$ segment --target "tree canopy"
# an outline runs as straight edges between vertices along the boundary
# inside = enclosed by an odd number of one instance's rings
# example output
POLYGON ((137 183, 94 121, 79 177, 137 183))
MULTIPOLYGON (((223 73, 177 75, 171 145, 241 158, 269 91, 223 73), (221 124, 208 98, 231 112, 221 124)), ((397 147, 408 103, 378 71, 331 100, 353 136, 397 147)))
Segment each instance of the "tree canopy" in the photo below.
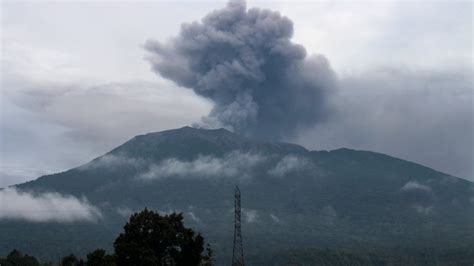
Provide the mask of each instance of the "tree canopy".
POLYGON ((183 215, 174 213, 162 216, 158 213, 145 208, 142 212, 133 214, 130 219, 124 227, 124 232, 120 234, 114 243, 114 247, 117 266, 125 265, 129 266, 140 265, 200 265, 206 263, 210 260, 210 253, 204 254, 204 239, 199 233, 195 233, 192 229, 186 228, 183 224, 183 215))
MULTIPOLYGON (((124 230, 116 239, 114 243, 114 254, 107 254, 105 249, 98 249, 88 254, 86 260, 78 258, 73 254, 68 255, 62 258, 59 263, 62 266, 122 266, 173 265, 177 266, 212 265, 212 251, 208 245, 205 250, 203 237, 189 228, 186 228, 183 223, 183 215, 174 213, 167 215, 161 215, 157 212, 152 211, 145 208, 143 211, 133 214, 125 225, 124 230)), ((18 250, 14 250, 5 258, 0 258, 0 265, 11 266, 17 265, 28 266, 53 265, 51 264, 40 264, 36 258, 22 253, 18 250)))

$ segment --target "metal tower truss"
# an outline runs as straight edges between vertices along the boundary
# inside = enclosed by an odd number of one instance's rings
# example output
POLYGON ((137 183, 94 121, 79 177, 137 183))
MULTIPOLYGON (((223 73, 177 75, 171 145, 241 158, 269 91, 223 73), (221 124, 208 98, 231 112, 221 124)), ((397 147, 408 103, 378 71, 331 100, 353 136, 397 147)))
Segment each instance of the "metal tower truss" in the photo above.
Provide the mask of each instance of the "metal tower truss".
POLYGON ((244 259, 242 239, 241 228, 241 206, 240 202, 241 200, 240 191, 238 187, 239 186, 236 186, 235 191, 235 221, 234 236, 233 247, 232 266, 244 266, 244 259))

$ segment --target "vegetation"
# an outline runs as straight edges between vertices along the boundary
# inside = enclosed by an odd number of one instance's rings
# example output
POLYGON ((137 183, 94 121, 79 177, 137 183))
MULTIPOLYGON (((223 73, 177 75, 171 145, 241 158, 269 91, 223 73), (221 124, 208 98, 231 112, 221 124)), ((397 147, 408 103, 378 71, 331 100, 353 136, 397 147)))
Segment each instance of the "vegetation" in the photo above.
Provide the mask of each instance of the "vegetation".
MULTIPOLYGON (((312 248, 303 248, 301 249, 281 250, 270 256, 249 257, 245 258, 254 265, 270 265, 281 266, 293 265, 304 266, 309 265, 332 266, 403 266, 472 266, 474 262, 474 250, 470 249, 462 249, 455 251, 443 252, 439 253, 432 250, 417 250, 419 251, 408 250, 336 250, 312 248)), ((117 263, 116 255, 109 255, 102 249, 97 249, 87 255, 87 260, 78 259, 73 255, 64 256, 59 265, 64 266, 109 266, 124 265, 117 263)), ((22 266, 52 266, 52 263, 48 263, 40 264, 34 257, 23 254, 15 249, 4 259, 0 259, 0 265, 5 266, 21 265, 22 266)), ((148 255, 140 262, 136 262, 126 265, 179 265, 170 260, 160 261, 148 255)), ((211 265, 211 260, 203 257, 199 265, 211 265)))
POLYGON ((132 215, 129 222, 124 227, 125 232, 119 235, 114 244, 116 260, 117 265, 199 265, 205 261, 210 261, 210 254, 203 255, 204 249, 204 239, 200 234, 196 234, 193 230, 184 227, 182 214, 173 214, 162 216, 158 213, 146 209, 140 213, 132 215))
POLYGON ((445 252, 440 252, 432 250, 339 250, 335 250, 311 248, 298 249, 279 251, 272 256, 262 259, 259 264, 280 266, 287 265, 297 265, 301 266, 308 265, 331 266, 345 266, 347 265, 356 266, 431 266, 436 265, 441 266, 472 266, 474 262, 474 250, 467 249, 445 252))
MULTIPOLYGON (((204 250, 204 238, 198 233, 196 234, 192 229, 186 228, 183 224, 183 215, 174 213, 162 216, 159 213, 146 209, 131 216, 129 221, 124 227, 124 232, 119 235, 114 243, 114 254, 106 254, 105 249, 98 249, 86 255, 86 260, 80 259, 73 254, 68 255, 62 258, 59 263, 62 266, 138 266, 171 265, 179 266, 206 265, 212 265, 212 251, 208 245, 204 250)), ((0 258, 0 266, 33 266, 52 265, 51 263, 41 264, 35 257, 24 254, 14 249, 6 258, 0 258)))
MULTIPOLYGON (((35 257, 25 254, 17 250, 13 250, 8 254, 6 258, 0 258, 0 265, 5 266, 14 266, 18 265, 25 266, 39 266, 41 265, 35 257)), ((44 264, 42 265, 46 265, 48 264, 44 264)))

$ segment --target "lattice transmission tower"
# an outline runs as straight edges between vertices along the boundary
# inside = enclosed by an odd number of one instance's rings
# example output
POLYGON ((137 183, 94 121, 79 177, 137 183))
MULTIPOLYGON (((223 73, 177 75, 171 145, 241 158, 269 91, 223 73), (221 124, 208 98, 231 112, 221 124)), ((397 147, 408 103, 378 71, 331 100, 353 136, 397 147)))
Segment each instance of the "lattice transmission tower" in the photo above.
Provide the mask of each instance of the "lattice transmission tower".
POLYGON ((244 259, 242 239, 241 228, 241 209, 240 198, 241 200, 240 191, 237 185, 235 191, 235 221, 234 236, 233 247, 232 266, 244 266, 244 259))

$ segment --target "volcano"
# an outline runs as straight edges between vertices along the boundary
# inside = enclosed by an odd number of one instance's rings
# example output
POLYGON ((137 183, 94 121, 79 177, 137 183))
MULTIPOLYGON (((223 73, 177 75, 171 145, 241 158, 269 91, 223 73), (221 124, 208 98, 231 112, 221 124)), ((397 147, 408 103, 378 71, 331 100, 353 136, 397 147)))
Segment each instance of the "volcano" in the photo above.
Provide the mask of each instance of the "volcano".
POLYGON ((210 130, 185 127, 183 128, 136 136, 122 145, 82 166, 59 173, 42 176, 35 180, 15 186, 18 191, 41 192, 56 192, 85 198, 102 211, 102 218, 96 222, 80 222, 62 223, 54 222, 0 221, 0 253, 7 254, 11 249, 16 248, 44 259, 57 260, 58 256, 74 253, 82 255, 96 248, 112 249, 112 243, 131 213, 147 207, 162 212, 183 212, 186 225, 202 233, 213 248, 217 263, 227 264, 232 253, 233 221, 233 194, 235 186, 239 186, 242 196, 242 230, 245 254, 249 263, 283 250, 313 247, 355 249, 421 249, 450 250, 474 247, 474 183, 448 175, 418 164, 375 152, 341 149, 330 151, 311 151, 296 144, 259 141, 235 134, 224 129, 210 130))

